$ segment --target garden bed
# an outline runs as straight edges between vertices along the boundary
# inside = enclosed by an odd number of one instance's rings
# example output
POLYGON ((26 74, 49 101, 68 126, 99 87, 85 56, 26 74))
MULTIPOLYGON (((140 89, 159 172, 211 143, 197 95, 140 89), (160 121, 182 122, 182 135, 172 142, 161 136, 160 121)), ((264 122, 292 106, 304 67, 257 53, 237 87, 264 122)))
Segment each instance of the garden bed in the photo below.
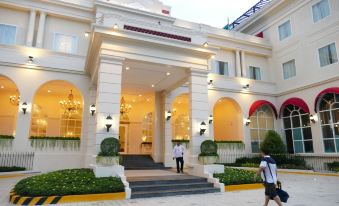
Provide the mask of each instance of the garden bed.
POLYGON ((261 177, 258 177, 254 180, 255 171, 246 170, 242 169, 229 168, 225 167, 225 169, 224 173, 220 173, 214 174, 214 178, 218 178, 220 183, 223 183, 225 186, 230 185, 253 184, 256 183, 262 183, 262 181, 261 177))
POLYGON ((20 167, 12 166, 8 167, 4 166, 0 166, 0 173, 3 172, 7 172, 20 171, 24 171, 25 169, 24 167, 20 167))
POLYGON ((92 170, 90 169, 70 169, 68 170, 62 170, 34 176, 26 178, 20 181, 15 185, 14 190, 14 194, 21 196, 35 197, 48 196, 58 196, 75 195, 92 194, 113 193, 124 192, 124 186, 120 178, 116 177, 110 177, 96 178, 92 170))

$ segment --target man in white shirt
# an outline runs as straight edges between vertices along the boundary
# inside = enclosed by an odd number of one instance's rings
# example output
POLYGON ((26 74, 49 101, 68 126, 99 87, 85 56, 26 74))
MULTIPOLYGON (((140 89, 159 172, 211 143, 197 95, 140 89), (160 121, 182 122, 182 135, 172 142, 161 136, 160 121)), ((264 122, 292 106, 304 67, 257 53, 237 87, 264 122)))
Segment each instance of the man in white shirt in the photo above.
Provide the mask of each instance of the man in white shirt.
POLYGON ((262 150, 261 152, 262 158, 259 168, 255 176, 261 176, 264 181, 265 191, 265 202, 264 206, 268 206, 269 200, 272 199, 278 204, 276 205, 282 206, 282 203, 276 191, 277 177, 277 168, 275 160, 268 155, 268 152, 262 150))
POLYGON ((175 157, 176 161, 177 173, 183 173, 184 159, 183 161, 184 152, 185 148, 178 142, 175 146, 173 150, 173 160, 175 157), (180 170, 179 167, 179 162, 180 164, 180 170))

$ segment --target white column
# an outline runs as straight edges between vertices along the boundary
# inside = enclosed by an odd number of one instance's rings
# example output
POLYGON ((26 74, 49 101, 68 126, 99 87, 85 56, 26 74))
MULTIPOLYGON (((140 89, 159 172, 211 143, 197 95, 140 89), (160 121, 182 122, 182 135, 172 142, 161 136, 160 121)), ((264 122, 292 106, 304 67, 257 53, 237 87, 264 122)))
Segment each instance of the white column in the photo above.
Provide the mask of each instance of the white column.
POLYGON ((162 129, 162 126, 164 122, 164 110, 165 112, 164 105, 164 101, 161 93, 157 92, 156 91, 154 100, 155 100, 154 106, 155 106, 154 112, 153 125, 153 131, 152 154, 153 160, 156 162, 162 162, 163 160, 163 148, 162 148, 164 141, 162 129))
POLYGON ((44 12, 40 12, 39 24, 38 29, 37 36, 36 47, 41 48, 42 48, 43 44, 43 42, 45 26, 46 13, 44 12))
POLYGON ((36 16, 36 12, 35 10, 31 10, 30 13, 29 21, 28 26, 26 40, 26 45, 31 47, 33 43, 34 34, 35 22, 36 16))
POLYGON ((241 77, 241 67, 240 56, 240 52, 241 51, 237 50, 235 52, 235 65, 236 73, 236 77, 241 77))
MULTIPOLYGON (((84 114, 89 114, 85 117, 88 118, 87 125, 86 130, 87 128, 86 141, 86 148, 85 165, 87 166, 95 163, 95 160, 94 155, 98 154, 97 153, 96 148, 96 140, 93 135, 94 134, 96 133, 96 113, 92 116, 91 112, 84 112, 84 114)), ((93 87, 89 89, 89 105, 95 104, 96 102, 96 100, 97 88, 93 86, 93 87)), ((90 108, 88 106, 86 109, 86 107, 83 109, 89 111, 90 108)))
MULTIPOLYGON (((171 158, 173 158, 173 150, 172 135, 172 131, 171 118, 170 120, 166 120, 166 119, 167 118, 163 118, 164 138, 164 144, 165 148, 164 152, 165 154, 164 161, 164 165, 167 167, 174 167, 175 165, 175 161, 171 158)), ((164 117, 165 117, 165 111, 169 111, 173 112, 172 109, 172 100, 169 95, 170 94, 163 93, 163 97, 164 99, 163 103, 164 107, 163 113, 164 117)))
POLYGON ((246 67, 245 56, 245 52, 243 51, 240 52, 241 62, 241 69, 242 77, 246 78, 246 67))
POLYGON ((190 112, 189 110, 190 116, 190 126, 191 136, 189 148, 189 155, 188 164, 193 165, 198 164, 198 156, 200 152, 200 147, 201 143, 205 140, 210 139, 209 135, 208 126, 209 109, 208 98, 208 86, 207 84, 208 72, 194 69, 191 69, 191 75, 189 79, 189 92, 190 112), (207 129, 203 135, 200 135, 200 126, 202 122, 205 122, 207 126, 207 129))
POLYGON ((100 60, 98 72, 97 90, 96 109, 96 129, 95 133, 96 145, 96 151, 99 152, 102 140, 108 137, 112 137, 119 138, 120 111, 121 82, 122 74, 122 64, 124 59, 117 57, 104 55, 100 55, 100 60), (109 130, 109 132, 107 132, 105 124, 105 119, 109 115, 113 118, 113 122, 112 126, 109 130))

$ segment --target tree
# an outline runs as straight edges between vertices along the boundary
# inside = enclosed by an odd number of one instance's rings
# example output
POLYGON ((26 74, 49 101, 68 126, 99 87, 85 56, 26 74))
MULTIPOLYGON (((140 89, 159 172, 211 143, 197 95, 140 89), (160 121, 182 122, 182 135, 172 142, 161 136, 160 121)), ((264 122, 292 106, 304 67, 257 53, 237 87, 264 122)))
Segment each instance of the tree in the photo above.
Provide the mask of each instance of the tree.
POLYGON ((266 152, 269 154, 286 154, 286 147, 280 136, 276 131, 270 130, 266 133, 266 135, 264 141, 261 143, 260 148, 261 150, 266 152))

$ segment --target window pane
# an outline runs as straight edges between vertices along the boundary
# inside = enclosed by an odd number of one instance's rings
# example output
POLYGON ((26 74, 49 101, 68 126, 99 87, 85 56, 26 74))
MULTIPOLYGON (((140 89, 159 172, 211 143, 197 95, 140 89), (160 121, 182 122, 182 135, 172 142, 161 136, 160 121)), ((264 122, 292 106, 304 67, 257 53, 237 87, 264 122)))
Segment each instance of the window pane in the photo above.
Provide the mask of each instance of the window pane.
POLYGON ((303 147, 303 142, 301 141, 294 141, 295 154, 296 153, 303 153, 304 152, 303 147))
POLYGON ((285 118, 283 118, 284 126, 285 129, 290 128, 291 128, 291 122, 289 117, 285 118))
POLYGON ((259 128, 266 129, 266 118, 258 118, 259 128))
POLYGON ((251 140, 253 141, 257 141, 258 139, 258 131, 256 129, 252 129, 250 130, 251 136, 251 140))
POLYGON ((302 140, 302 136, 301 129, 299 128, 295 129, 293 129, 293 139, 296 140, 302 140))
POLYGON ((333 133, 330 125, 324 125, 326 126, 322 126, 322 130, 323 138, 333 138, 333 133))
POLYGON ((292 118, 292 122, 293 128, 298 127, 300 127, 300 120, 299 116, 293 116, 292 118))
MULTIPOLYGON (((334 127, 335 138, 339 139, 339 124, 335 124, 334 127)), ((338 146, 338 148, 339 148, 339 147, 338 146)))
POLYGON ((294 152, 293 144, 292 131, 290 130, 285 130, 285 135, 286 139, 287 149, 290 154, 293 154, 294 152))
POLYGON ((267 124, 267 129, 274 129, 274 122, 273 118, 267 118, 267 122, 266 120, 267 124))
POLYGON ((328 0, 323 0, 312 6, 313 20, 315 22, 316 22, 330 15, 330 11, 329 4, 328 0))
POLYGON ((220 61, 218 61, 218 67, 219 65, 218 69, 218 73, 221 75, 224 75, 224 63, 220 61))
POLYGON ((338 62, 337 54, 336 49, 335 43, 333 43, 331 44, 321 48, 318 50, 319 54, 320 64, 321 67, 338 62))
POLYGON ((303 127, 310 126, 310 123, 309 114, 304 114, 306 115, 301 115, 302 125, 303 127))
POLYGON ((291 36, 291 28, 290 21, 288 21, 284 23, 278 27, 279 33, 279 39, 282 40, 290 36, 291 36))
POLYGON ((324 144, 325 150, 326 153, 330 153, 335 152, 335 148, 334 141, 332 140, 324 140, 324 144))
POLYGON ((260 142, 263 142, 265 138, 267 132, 264 130, 260 130, 259 132, 259 136, 260 142))
POLYGON ((313 141, 304 141, 305 154, 306 153, 313 153, 314 152, 313 147, 313 141))
POLYGON ((15 41, 16 39, 16 26, 15 26, 0 24, 0 44, 5 44, 12 45, 16 43, 15 41))
POLYGON ((285 63, 283 63, 283 76, 285 80, 290 78, 296 76, 296 71, 295 60, 290 60, 292 61, 289 61, 285 63))
POLYGON ((77 39, 75 36, 67 35, 56 33, 54 35, 54 39, 53 46, 54 50, 62 52, 71 53, 76 53, 77 47, 77 39))
POLYGON ((320 118, 321 124, 329 124, 330 120, 330 112, 328 111, 324 112, 320 112, 320 118))
POLYGON ((259 153, 260 152, 259 147, 259 143, 260 142, 254 141, 251 142, 252 152, 255 153, 259 153))
POLYGON ((289 107, 291 105, 289 105, 285 107, 283 113, 283 117, 286 117, 290 115, 291 108, 290 110, 289 107))
POLYGON ((308 139, 312 139, 312 137, 311 128, 309 127, 305 128, 303 128, 303 137, 305 140, 308 139))
POLYGON ((258 127, 257 124, 258 126, 257 121, 257 117, 255 116, 251 116, 250 120, 251 120, 250 128, 257 128, 258 127))
POLYGON ((339 109, 335 109, 337 110, 332 110, 332 115, 333 123, 339 123, 339 109))

